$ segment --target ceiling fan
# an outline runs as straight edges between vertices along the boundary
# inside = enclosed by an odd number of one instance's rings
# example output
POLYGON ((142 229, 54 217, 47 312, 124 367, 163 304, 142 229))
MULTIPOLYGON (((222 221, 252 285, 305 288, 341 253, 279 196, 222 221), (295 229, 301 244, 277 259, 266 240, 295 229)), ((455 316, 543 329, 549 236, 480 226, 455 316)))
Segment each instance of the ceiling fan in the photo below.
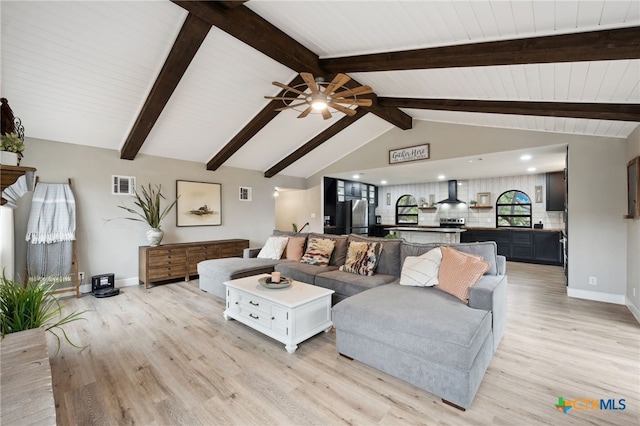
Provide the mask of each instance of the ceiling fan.
POLYGON ((348 88, 344 85, 352 79, 344 74, 337 74, 331 82, 325 82, 322 77, 315 78, 309 73, 304 72, 300 73, 304 83, 291 87, 279 82, 272 82, 276 86, 286 90, 281 96, 265 96, 266 99, 275 100, 282 100, 285 106, 275 110, 282 111, 288 109, 294 109, 302 112, 297 118, 303 118, 313 111, 320 112, 325 120, 332 117, 330 108, 352 116, 356 113, 354 107, 372 105, 372 99, 358 99, 358 96, 373 93, 372 87, 366 86, 360 86, 353 89, 348 88))

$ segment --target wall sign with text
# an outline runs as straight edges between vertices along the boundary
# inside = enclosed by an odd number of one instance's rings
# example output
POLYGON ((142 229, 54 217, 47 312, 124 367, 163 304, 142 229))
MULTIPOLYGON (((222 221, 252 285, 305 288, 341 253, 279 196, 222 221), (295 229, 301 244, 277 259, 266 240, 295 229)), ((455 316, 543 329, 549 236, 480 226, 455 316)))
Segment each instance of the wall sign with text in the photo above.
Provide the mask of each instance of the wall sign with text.
POLYGON ((424 160, 430 158, 429 144, 425 144, 421 145, 415 146, 392 150, 389 150, 389 164, 394 164, 412 161, 424 160))

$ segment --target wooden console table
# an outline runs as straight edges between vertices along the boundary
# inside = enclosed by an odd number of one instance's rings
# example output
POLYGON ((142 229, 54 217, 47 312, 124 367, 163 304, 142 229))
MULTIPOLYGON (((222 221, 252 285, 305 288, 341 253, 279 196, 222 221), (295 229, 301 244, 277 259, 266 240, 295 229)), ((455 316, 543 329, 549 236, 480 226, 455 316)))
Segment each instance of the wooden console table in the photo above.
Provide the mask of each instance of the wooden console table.
POLYGON ((139 246, 139 280, 147 289, 151 283, 172 280, 182 280, 189 281, 190 277, 197 274, 197 264, 201 261, 212 259, 234 257, 242 257, 244 249, 249 247, 249 240, 241 239, 230 239, 226 240, 219 240, 199 242, 168 244, 153 247, 149 246, 139 246))

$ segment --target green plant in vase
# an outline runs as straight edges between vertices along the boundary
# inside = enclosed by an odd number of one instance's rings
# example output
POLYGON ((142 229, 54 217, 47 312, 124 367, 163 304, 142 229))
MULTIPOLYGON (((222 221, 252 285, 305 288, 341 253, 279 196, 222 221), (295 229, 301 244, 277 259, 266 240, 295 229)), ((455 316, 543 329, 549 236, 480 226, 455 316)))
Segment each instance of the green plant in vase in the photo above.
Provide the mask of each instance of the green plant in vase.
POLYGON ((42 327, 56 337, 58 353, 61 343, 61 337, 57 332, 61 333, 65 340, 71 345, 80 349, 84 348, 73 343, 62 326, 78 320, 86 319, 81 316, 87 311, 75 311, 65 316, 61 315, 65 305, 61 304, 52 291, 54 283, 47 278, 31 281, 25 286, 7 278, 3 272, 0 282, 0 330, 2 337, 8 334, 42 327))
POLYGON ((23 156, 22 152, 24 151, 25 147, 24 143, 16 133, 8 133, 0 136, 0 151, 10 152, 17 154, 18 164, 22 160, 23 156))
POLYGON ((162 193, 160 184, 153 187, 149 183, 148 188, 141 186, 141 190, 142 196, 137 190, 135 193, 135 199, 134 203, 138 208, 137 210, 123 205, 117 206, 136 216, 134 217, 126 217, 125 219, 147 223, 151 228, 147 233, 147 237, 151 246, 155 246, 159 245, 163 237, 164 233, 161 228, 161 222, 176 204, 177 199, 172 202, 162 210, 161 200, 167 200, 162 193))

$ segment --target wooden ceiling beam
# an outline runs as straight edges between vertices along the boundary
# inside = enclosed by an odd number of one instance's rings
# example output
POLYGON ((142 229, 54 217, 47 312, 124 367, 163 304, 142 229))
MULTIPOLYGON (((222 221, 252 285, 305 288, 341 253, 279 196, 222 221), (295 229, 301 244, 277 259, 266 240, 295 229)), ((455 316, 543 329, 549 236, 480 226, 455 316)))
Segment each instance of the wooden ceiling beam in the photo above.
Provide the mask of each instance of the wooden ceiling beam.
POLYGON ((273 177, 281 171, 312 151, 337 134, 370 112, 367 108, 357 107, 355 115, 351 116, 346 115, 338 121, 306 143, 272 167, 264 172, 264 177, 269 178, 273 177))
MULTIPOLYGON (((328 72, 319 66, 319 57, 313 52, 267 21, 246 7, 239 7, 232 9, 227 9, 211 1, 199 1, 171 0, 176 4, 245 43, 269 57, 297 72, 310 72, 316 77, 321 76, 330 81, 329 77, 336 72, 328 72)), ((380 106, 375 103, 368 109, 379 117, 405 130, 412 128, 412 117, 397 109, 380 106)), ((353 86, 360 86, 361 84, 353 80, 349 83, 353 86)))
POLYGON ((617 29, 488 42, 372 54, 322 59, 319 65, 328 72, 369 72, 460 67, 491 66, 538 63, 551 63, 612 60, 635 59, 640 58, 640 27, 630 27, 617 29))
MULTIPOLYGON (((283 106, 282 101, 278 100, 272 100, 241 130, 207 163, 207 170, 215 171, 226 162, 229 158, 252 138, 273 119, 281 112, 275 109, 283 106)), ((291 87, 304 83, 303 79, 299 75, 287 84, 291 87)), ((275 96, 284 96, 287 91, 283 90, 275 96)), ((291 101, 285 101, 287 105, 291 101)))
POLYGON ((378 98, 378 104, 390 107, 455 111, 541 116, 611 120, 640 122, 640 104, 622 103, 586 103, 580 102, 504 101, 482 100, 440 99, 393 98, 378 98))
POLYGON ((291 69, 298 72, 310 72, 317 76, 326 74, 318 65, 319 57, 314 53, 293 39, 285 33, 246 7, 226 8, 212 1, 171 0, 176 4, 200 18, 291 69))
POLYGON ((227 0, 229 1, 221 0, 217 0, 217 2, 226 8, 230 9, 235 8, 241 6, 246 2, 249 0, 227 0))
POLYGON ((211 28, 210 24, 189 13, 152 88, 120 152, 120 159, 134 160, 164 108, 205 38, 211 28))

